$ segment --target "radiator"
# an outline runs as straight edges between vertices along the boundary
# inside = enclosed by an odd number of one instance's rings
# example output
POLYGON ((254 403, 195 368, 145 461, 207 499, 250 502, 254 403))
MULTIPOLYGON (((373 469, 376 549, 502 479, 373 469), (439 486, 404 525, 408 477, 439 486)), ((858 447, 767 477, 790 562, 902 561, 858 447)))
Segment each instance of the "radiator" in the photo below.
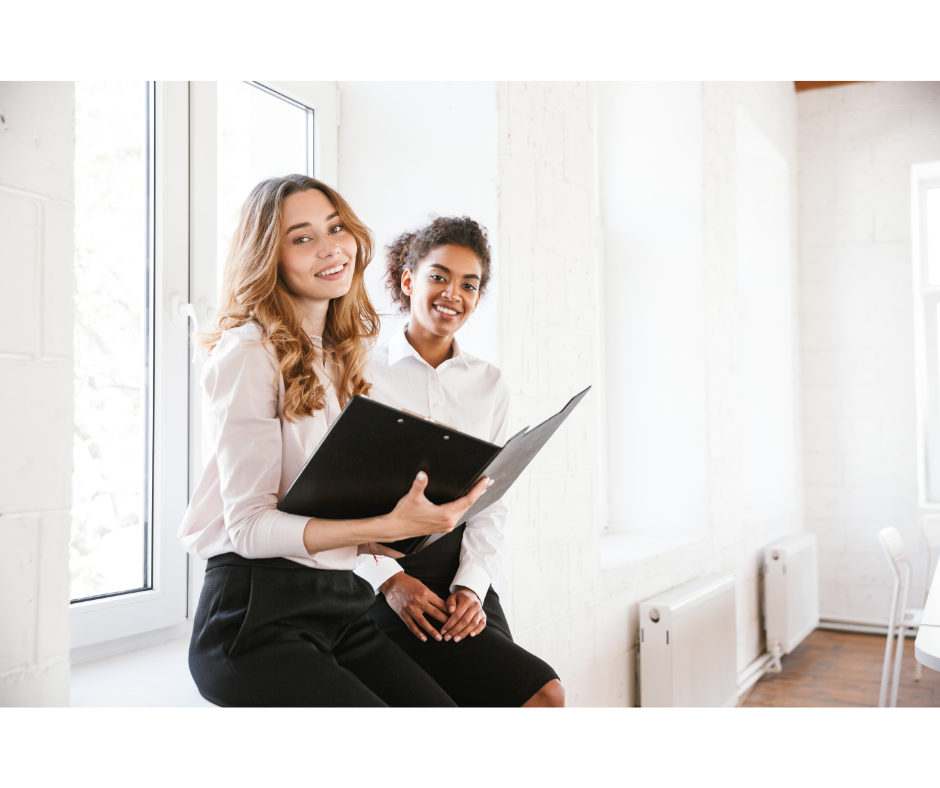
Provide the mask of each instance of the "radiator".
POLYGON ((640 629, 640 705, 644 707, 685 707, 734 706, 737 700, 735 589, 734 574, 715 574, 687 583, 640 603, 639 607, 640 629))
POLYGON ((779 669, 779 658, 792 652, 819 624, 819 609, 817 543, 816 535, 811 532, 784 538, 769 544, 764 551, 764 611, 767 645, 767 650, 774 656, 779 669))

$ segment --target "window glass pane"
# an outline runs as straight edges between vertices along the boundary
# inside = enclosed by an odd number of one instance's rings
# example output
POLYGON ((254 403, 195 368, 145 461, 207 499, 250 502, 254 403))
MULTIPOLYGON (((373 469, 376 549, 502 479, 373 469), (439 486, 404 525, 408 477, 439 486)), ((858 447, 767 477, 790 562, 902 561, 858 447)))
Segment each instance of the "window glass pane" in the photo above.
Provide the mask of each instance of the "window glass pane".
POLYGON ((149 246, 149 123, 147 82, 81 82, 76 83, 75 110, 75 430, 71 554, 71 598, 77 599, 138 589, 149 583, 149 494, 147 453, 150 373, 149 246))
POLYGON ((266 178, 294 173, 313 175, 309 158, 310 112, 248 83, 219 81, 218 85, 218 176, 217 209, 219 281, 221 285, 221 271, 243 202, 255 185, 266 178))
POLYGON ((940 188, 926 190, 926 201, 927 262, 930 285, 940 285, 940 188))

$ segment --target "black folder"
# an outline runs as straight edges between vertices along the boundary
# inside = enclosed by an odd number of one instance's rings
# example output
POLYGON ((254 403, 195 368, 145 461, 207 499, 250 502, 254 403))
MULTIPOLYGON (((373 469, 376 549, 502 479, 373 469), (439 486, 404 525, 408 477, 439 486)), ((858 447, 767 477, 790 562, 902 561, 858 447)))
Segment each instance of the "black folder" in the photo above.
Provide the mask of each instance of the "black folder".
MULTIPOLYGON (((433 421, 357 395, 350 399, 277 505, 278 510, 303 516, 327 519, 356 519, 383 515, 389 513, 410 488, 418 472, 424 470, 430 480, 424 494, 434 504, 444 504, 465 495, 483 475, 495 481, 461 519, 461 524, 501 498, 589 390, 590 386, 572 398, 561 411, 531 430, 527 428, 510 438, 502 448, 433 421)), ((407 555, 419 551, 432 537, 422 536, 386 544, 407 555)))

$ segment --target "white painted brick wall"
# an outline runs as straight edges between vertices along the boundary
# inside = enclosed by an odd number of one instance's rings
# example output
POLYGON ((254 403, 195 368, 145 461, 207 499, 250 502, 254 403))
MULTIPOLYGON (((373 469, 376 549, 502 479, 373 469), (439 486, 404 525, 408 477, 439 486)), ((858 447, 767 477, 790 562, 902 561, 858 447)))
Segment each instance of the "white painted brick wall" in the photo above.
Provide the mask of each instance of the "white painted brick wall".
POLYGON ((0 481, 0 706, 61 706, 69 703, 69 554, 73 426, 73 341, 74 83, 0 83, 0 107, 6 123, 0 130, 0 291, 6 295, 0 328, 0 481))
MULTIPOLYGON (((810 91, 799 94, 799 204, 804 462, 807 527, 819 536, 822 616, 862 622, 886 622, 893 583, 876 538, 879 529, 893 525, 901 531, 912 557, 922 561, 917 521, 912 271, 910 227, 910 165, 940 159, 940 82, 871 82, 810 91)), ((920 593, 920 573, 915 571, 915 595, 920 593)))
MULTIPOLYGON (((758 572, 762 547, 777 536, 801 530, 799 511, 761 522, 745 523, 740 512, 740 445, 736 407, 738 381, 736 337, 737 279, 735 252, 734 174, 736 105, 740 102, 785 156, 791 171, 791 194, 796 188, 796 101, 792 83, 703 84, 705 154, 706 332, 709 363, 709 485, 711 528, 708 538, 628 566, 602 569, 599 562, 596 399, 589 395, 516 486, 512 494, 505 606, 517 641, 552 664, 566 688, 569 706, 634 706, 638 601, 710 572, 729 571, 737 574, 738 668, 743 669, 764 650, 760 628, 758 572)), ((500 83, 500 303, 501 365, 512 390, 512 428, 538 422, 594 379, 596 303, 592 227, 594 87, 585 83, 500 83)), ((816 396, 813 412, 823 415, 834 407, 825 389, 816 396)), ((796 228, 796 203, 793 199, 790 227, 796 228)))

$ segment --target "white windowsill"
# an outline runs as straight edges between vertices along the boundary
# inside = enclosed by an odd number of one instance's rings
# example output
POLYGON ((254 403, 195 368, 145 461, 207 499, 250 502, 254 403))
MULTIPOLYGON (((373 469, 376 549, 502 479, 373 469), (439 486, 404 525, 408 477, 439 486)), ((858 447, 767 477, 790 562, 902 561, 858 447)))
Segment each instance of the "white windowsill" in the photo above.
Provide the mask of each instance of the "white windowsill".
POLYGON ((70 705, 74 707, 202 707, 213 706, 200 695, 189 672, 188 663, 189 636, 170 641, 71 666, 70 705))
POLYGON ((632 564, 671 550, 691 544, 704 538, 704 535, 693 535, 665 536, 641 534, 617 533, 608 533, 599 537, 600 563, 602 570, 632 564))

